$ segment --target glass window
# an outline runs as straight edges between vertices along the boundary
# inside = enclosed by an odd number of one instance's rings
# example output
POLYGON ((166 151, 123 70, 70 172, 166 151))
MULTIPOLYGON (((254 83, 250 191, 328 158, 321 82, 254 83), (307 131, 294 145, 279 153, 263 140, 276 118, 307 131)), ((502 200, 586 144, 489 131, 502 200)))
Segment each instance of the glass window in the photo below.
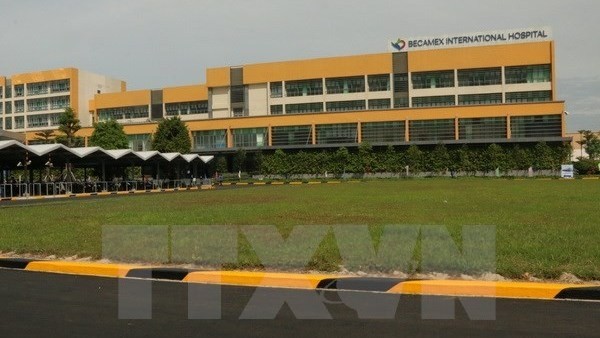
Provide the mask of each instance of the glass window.
POLYGON ((312 113, 319 112, 323 112, 323 103, 319 102, 315 102, 317 103, 309 103, 293 104, 289 104, 285 105, 285 110, 286 114, 312 113))
POLYGON ((441 88, 454 87, 454 70, 448 70, 446 71, 419 72, 412 73, 412 89, 437 88, 441 88))
POLYGON ((19 113, 24 112, 25 108, 24 101, 22 100, 18 100, 20 101, 14 101, 14 103, 15 113, 19 113))
POLYGON ((48 118, 48 114, 43 114, 39 115, 31 115, 27 116, 27 124, 28 128, 37 127, 47 127, 49 119, 48 118))
POLYGON ((48 100, 50 100, 50 109, 53 110, 60 109, 64 109, 70 106, 70 96, 60 96, 56 97, 52 97, 48 100))
POLYGON ((372 144, 395 142, 401 142, 405 141, 405 121, 391 121, 389 122, 365 122, 361 124, 361 128, 362 142, 368 142, 372 144))
POLYGON ((385 91, 389 91, 390 89, 390 78, 389 74, 381 74, 377 75, 368 75, 368 83, 369 91, 372 92, 385 91))
POLYGON ((22 84, 20 85, 15 85, 14 88, 14 96, 16 97, 20 97, 24 96, 24 85, 22 84))
POLYGON ((280 105, 271 105, 270 108, 271 115, 279 115, 283 114, 283 105, 279 104, 280 105))
POLYGON ((70 91, 70 81, 69 79, 66 79, 62 80, 50 81, 50 88, 52 93, 61 92, 66 92, 70 91))
POLYGON ((526 92, 512 92, 506 93, 506 103, 534 102, 543 102, 552 100, 552 95, 551 91, 528 91, 526 92))
POLYGON ((48 100, 47 98, 43 98, 41 99, 28 99, 27 102, 27 109, 29 112, 40 111, 48 110, 48 100))
POLYGON ((498 85, 502 83, 501 72, 501 67, 496 67, 494 68, 467 69, 458 70, 458 85, 462 87, 463 86, 477 86, 494 85, 498 85))
POLYGON ((10 117, 6 117, 5 120, 5 129, 8 130, 12 129, 12 118, 10 117))
POLYGON ((453 140, 455 139, 455 128, 454 119, 439 119, 435 120, 419 120, 409 121, 409 129, 410 141, 430 141, 453 140))
POLYGON ((327 112, 350 111, 365 110, 366 108, 365 104, 365 100, 353 100, 349 101, 342 101, 326 102, 326 110, 327 112))
POLYGON ((151 134, 134 134, 130 135, 127 135, 129 148, 133 150, 134 151, 147 151, 151 150, 151 134))
POLYGON ((372 100, 368 100, 369 109, 389 109, 391 106, 391 100, 389 99, 370 99, 372 100))
POLYGON ((270 97, 273 98, 279 98, 283 96, 282 83, 283 82, 271 82, 270 85, 270 97))
POLYGON ((0 99, 2 99, 4 95, 4 90, 2 86, 0 86, 0 99))
POLYGON ((412 107, 423 107, 446 106, 451 106, 455 105, 455 95, 447 95, 445 96, 439 96, 417 97, 412 98, 412 107))
POLYGON ((459 139, 465 139, 469 140, 476 139, 492 139, 507 138, 507 125, 505 117, 494 117, 490 118, 459 118, 459 139))
POLYGON ((396 73, 398 74, 394 74, 394 92, 399 93, 397 92, 401 92, 403 93, 408 92, 409 85, 408 84, 408 74, 406 73, 396 73))
POLYGON ((312 80, 290 81, 285 82, 286 96, 291 97, 302 96, 323 95, 323 86, 322 79, 310 79, 312 80))
POLYGON ((275 146, 303 145, 308 145, 312 144, 312 129, 310 125, 303 126, 291 126, 273 127, 271 128, 272 134, 272 145, 275 146))
POLYGON ((200 114, 204 114, 208 113, 208 101, 203 101, 180 102, 174 103, 165 103, 165 111, 167 116, 185 115, 200 114))
POLYGON ((28 83, 27 86, 27 92, 28 96, 46 94, 49 92, 48 82, 39 82, 35 83, 28 83))
POLYGON ((225 129, 220 130, 214 130, 198 131, 192 132, 192 137, 194 141, 194 149, 197 150, 220 149, 227 147, 227 133, 225 129))
POLYGON ((514 138, 548 137, 558 137, 562 136, 562 123, 561 114, 556 115, 523 116, 513 116, 510 118, 511 124, 511 137, 514 138))
POLYGON ((394 97, 394 108, 404 108, 409 107, 409 100, 408 96, 403 96, 405 97, 394 97))
POLYGON ((363 76, 357 76, 353 77, 329 78, 326 79, 327 94, 355 93, 365 91, 365 82, 363 76))
POLYGON ((112 119, 119 120, 139 118, 149 118, 149 109, 147 105, 142 106, 135 106, 112 108, 108 108, 98 109, 98 115, 99 121, 106 121, 112 119))
POLYGON ((458 95, 458 101, 459 105, 468 105, 489 104, 493 104, 502 103, 502 93, 490 93, 486 94, 480 94, 458 95))
POLYGON ((243 148, 248 147, 262 147, 268 145, 267 134, 267 128, 244 128, 240 129, 232 129, 234 146, 235 147, 243 148))
POLYGON ((345 123, 343 124, 328 124, 316 125, 316 138, 317 144, 350 144, 358 142, 357 135, 357 123, 345 123))
POLYGON ((551 82, 551 68, 549 64, 545 64, 543 65, 513 66, 509 67, 505 67, 505 83, 508 84, 535 83, 551 82))
POLYGON ((24 117, 22 116, 16 116, 14 119, 15 125, 15 129, 23 129, 25 127, 24 122, 24 117))
POLYGON ((232 103, 241 103, 245 102, 245 86, 241 85, 243 86, 231 86, 231 90, 230 101, 232 103))
POLYGON ((248 116, 248 112, 243 108, 233 108, 233 117, 241 117, 248 116))

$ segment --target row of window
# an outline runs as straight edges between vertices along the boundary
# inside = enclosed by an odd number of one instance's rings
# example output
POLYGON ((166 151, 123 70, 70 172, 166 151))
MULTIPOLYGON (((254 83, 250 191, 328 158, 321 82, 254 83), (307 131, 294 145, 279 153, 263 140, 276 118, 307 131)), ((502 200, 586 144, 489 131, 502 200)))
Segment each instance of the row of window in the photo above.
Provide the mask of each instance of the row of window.
MULTIPOLYGON (((66 96, 61 96, 46 98, 19 100, 14 101, 14 113, 20 113, 25 112, 25 108, 27 105, 27 112, 35 112, 49 110, 53 110, 62 109, 66 108, 70 106, 70 96, 66 96)), ((6 103, 6 114, 11 114, 13 111, 11 103, 6 103)), ((0 114, 3 110, 2 105, 0 102, 0 114)))
MULTIPOLYGON (((28 96, 49 94, 50 93, 55 93, 70 92, 70 79, 64 79, 60 80, 32 83, 28 83, 26 87, 24 84, 14 85, 14 97, 21 97, 27 94, 28 96), (27 88, 27 92, 26 93, 25 88, 27 88)), ((8 92, 9 87, 7 87, 6 97, 8 98, 12 96, 8 92)))
MULTIPOLYGON (((333 112, 367 110, 366 104, 366 100, 352 100, 346 101, 325 102, 325 108, 322 102, 311 103, 289 104, 284 105, 280 104, 270 106, 271 115, 294 114, 324 112, 333 112)), ((506 93, 506 103, 535 102, 551 101, 551 91, 532 91, 530 92, 518 92, 506 93)), ((478 94, 458 95, 458 105, 502 104, 502 93, 487 93, 485 94, 478 94)), ((456 104, 454 95, 446 95, 442 96, 412 97, 412 106, 416 108, 421 107, 454 106, 456 104)), ((367 101, 369 110, 382 109, 391 109, 391 99, 372 99, 367 101)), ((409 97, 395 97, 394 108, 403 108, 408 107, 409 97)))
MULTIPOLYGON (((551 68, 549 64, 543 65, 515 66, 505 67, 505 84, 511 84, 551 82, 551 68)), ((502 84, 502 67, 493 67, 491 68, 469 69, 457 70, 458 87, 497 85, 502 84)), ((444 70, 441 71, 415 72, 411 74, 412 89, 455 87, 455 70, 444 70)), ((351 76, 353 77, 325 78, 325 89, 327 94, 357 93, 366 91, 365 76, 351 76)), ((324 93, 322 79, 309 79, 311 80, 289 81, 285 82, 285 94, 289 97, 319 95, 324 93)), ((389 74, 367 75, 368 91, 390 91, 390 79, 389 74)), ((394 92, 407 92, 409 87, 408 74, 393 74, 394 92)), ((275 98, 283 97, 283 82, 270 82, 270 97, 275 98)))
POLYGON ((98 109, 98 117, 99 121, 105 121, 113 119, 116 120, 128 119, 141 118, 149 118, 149 109, 147 105, 143 105, 141 106, 132 106, 126 107, 110 108, 98 109))
MULTIPOLYGON (((25 129, 25 121, 27 121, 27 128, 31 128, 50 127, 59 125, 59 119, 62 113, 53 113, 49 114, 32 115, 26 117, 28 118, 25 120, 24 116, 14 116, 14 129, 25 129)), ((4 129, 8 130, 13 129, 13 118, 9 117, 5 117, 3 120, 4 124, 4 129)), ((2 123, 0 123, 0 127, 2 127, 2 123)))
POLYGON ((165 112, 167 116, 187 115, 196 114, 208 114, 208 101, 203 101, 182 102, 172 103, 165 103, 165 112))
MULTIPOLYGON (((542 115, 538 116, 522 116, 510 117, 512 138, 560 137, 562 133, 562 123, 560 115, 542 115)), ((491 117, 489 118, 458 118, 458 137, 462 140, 480 140, 507 139, 507 117, 491 117)), ((436 119, 434 120, 418 120, 408 121, 408 133, 410 141, 433 141, 456 140, 455 119, 436 119)), ((406 128, 405 121, 387 121, 385 122, 367 122, 361 123, 362 142, 378 144, 405 142, 406 136, 406 128)), ((356 144, 358 140, 358 123, 342 123, 340 124, 320 124, 315 126, 315 136, 316 144, 356 144)), ((289 146, 312 145, 313 131, 310 125, 275 127, 271 128, 271 142, 273 146, 289 146)), ((232 129, 233 146, 238 148, 249 147, 264 147, 268 145, 268 127, 232 129)), ((193 132, 194 147, 197 151, 227 148, 227 134, 226 129, 218 130, 199 131, 193 132)))

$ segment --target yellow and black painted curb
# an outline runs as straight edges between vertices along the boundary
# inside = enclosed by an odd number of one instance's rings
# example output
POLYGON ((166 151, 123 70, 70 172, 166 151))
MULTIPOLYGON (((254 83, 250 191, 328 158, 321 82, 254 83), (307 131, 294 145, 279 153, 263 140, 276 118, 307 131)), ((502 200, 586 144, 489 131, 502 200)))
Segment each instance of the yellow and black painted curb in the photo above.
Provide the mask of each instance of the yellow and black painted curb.
POLYGON ((262 181, 254 182, 224 182, 220 185, 227 186, 249 186, 253 185, 257 186, 264 185, 304 185, 325 184, 329 184, 352 183, 359 183, 363 181, 357 180, 350 180, 346 181, 340 180, 323 180, 321 181, 274 181, 260 182, 262 181))
POLYGON ((582 284, 543 283, 501 281, 434 280, 427 280, 375 277, 353 277, 330 274, 313 274, 236 271, 212 271, 164 267, 151 267, 140 265, 30 259, 16 258, 0 258, 0 268, 42 272, 120 278, 144 278, 195 283, 233 285, 242 286, 332 290, 365 291, 418 295, 436 295, 462 297, 485 297, 508 298, 596 300, 600 300, 600 285, 582 284))

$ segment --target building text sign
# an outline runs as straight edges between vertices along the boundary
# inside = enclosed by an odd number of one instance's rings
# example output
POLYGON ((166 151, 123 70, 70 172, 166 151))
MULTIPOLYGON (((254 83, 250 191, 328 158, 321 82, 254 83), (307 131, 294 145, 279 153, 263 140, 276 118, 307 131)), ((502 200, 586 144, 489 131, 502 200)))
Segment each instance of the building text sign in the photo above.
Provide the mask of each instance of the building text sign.
POLYGON ((480 32, 432 37, 408 38, 399 38, 389 43, 389 49, 394 52, 399 52, 443 48, 450 48, 476 46, 524 42, 546 41, 551 40, 551 29, 547 27, 532 28, 485 32, 480 32))

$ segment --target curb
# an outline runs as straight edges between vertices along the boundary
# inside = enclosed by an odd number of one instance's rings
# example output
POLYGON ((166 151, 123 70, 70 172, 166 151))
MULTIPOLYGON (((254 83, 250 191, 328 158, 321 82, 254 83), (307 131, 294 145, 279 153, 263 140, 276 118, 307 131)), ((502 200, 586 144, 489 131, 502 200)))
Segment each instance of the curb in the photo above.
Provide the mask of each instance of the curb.
POLYGON ((162 267, 150 267, 141 265, 25 259, 20 258, 0 257, 0 268, 7 269, 41 272, 119 278, 140 278, 195 283, 231 285, 255 287, 291 288, 300 289, 335 290, 377 292, 407 295, 431 295, 461 297, 479 297, 578 300, 600 301, 600 286, 596 285, 551 283, 514 282, 502 281, 432 280, 415 280, 395 278, 367 277, 353 277, 334 275, 266 272, 230 271, 206 271, 189 269, 162 267))

